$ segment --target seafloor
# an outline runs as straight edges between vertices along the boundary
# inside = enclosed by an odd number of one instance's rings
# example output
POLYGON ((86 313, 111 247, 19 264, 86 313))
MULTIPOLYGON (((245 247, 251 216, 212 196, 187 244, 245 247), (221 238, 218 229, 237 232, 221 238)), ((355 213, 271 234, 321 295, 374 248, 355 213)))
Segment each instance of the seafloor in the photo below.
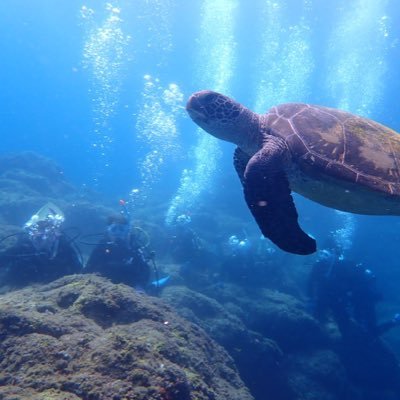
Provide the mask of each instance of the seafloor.
MULTIPOLYGON (((308 271, 292 266, 285 268, 285 258, 281 258, 279 268, 267 263, 259 278, 245 282, 217 277, 213 266, 207 265, 189 274, 184 268, 165 254, 168 233, 161 227, 162 207, 142 210, 135 217, 151 238, 161 272, 172 277, 158 298, 92 274, 67 276, 51 283, 30 286, 17 290, 3 286, 0 298, 0 399, 10 399, 177 400, 225 399, 286 400, 389 400, 399 398, 398 385, 400 374, 397 360, 383 340, 350 349, 344 347, 333 320, 322 325, 309 314, 302 286, 308 271)), ((78 230, 81 236, 104 231, 105 217, 115 210, 114 203, 103 199, 96 193, 82 192, 71 185, 53 162, 33 153, 21 153, 0 158, 0 233, 3 238, 19 230, 34 212, 48 201, 54 201, 65 213, 68 227, 78 230)), ((92 247, 80 245, 85 259, 92 247)), ((3 249, 13 244, 12 239, 0 242, 3 249)))

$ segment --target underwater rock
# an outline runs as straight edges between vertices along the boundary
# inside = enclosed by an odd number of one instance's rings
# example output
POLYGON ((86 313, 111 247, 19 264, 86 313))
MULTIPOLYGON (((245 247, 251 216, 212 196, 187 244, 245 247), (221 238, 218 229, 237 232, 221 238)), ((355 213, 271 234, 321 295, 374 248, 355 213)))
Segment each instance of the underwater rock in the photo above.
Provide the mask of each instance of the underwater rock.
POLYGON ((52 389, 43 391, 38 394, 35 390, 30 389, 26 389, 15 387, 11 389, 5 388, 4 387, 4 391, 1 391, 1 399, 10 400, 20 400, 24 399, 29 400, 81 400, 81 398, 72 393, 61 392, 57 390, 52 389))
POLYGON ((305 310, 305 304, 293 296, 274 290, 267 289, 253 290, 252 293, 244 292, 239 296, 240 290, 234 285, 227 286, 215 291, 215 296, 223 303, 229 299, 229 293, 232 293, 229 302, 235 302, 244 312, 243 323, 250 329, 277 342, 280 348, 285 352, 293 352, 311 347, 313 348, 327 342, 326 337, 317 321, 305 310))
POLYGON ((2 216, 2 222, 18 226, 27 221, 31 215, 46 203, 51 200, 63 198, 64 199, 74 193, 74 187, 66 181, 61 169, 56 163, 33 152, 24 152, 20 153, 7 155, 0 157, 0 213, 2 216))
POLYGON ((254 397, 260 400, 268 399, 295 400, 301 399, 338 400, 345 398, 360 399, 352 395, 357 391, 346 375, 346 369, 340 357, 332 348, 333 342, 310 315, 305 312, 303 303, 292 296, 270 290, 260 290, 252 295, 238 285, 226 284, 208 290, 207 296, 181 286, 171 286, 163 289, 162 298, 169 302, 183 316, 201 326, 208 334, 225 348, 234 359, 242 378, 254 397))
POLYGON ((93 193, 82 193, 66 181, 61 169, 55 162, 32 152, 24 152, 0 157, 0 251, 15 244, 15 237, 2 241, 6 236, 19 233, 22 227, 31 217, 36 212, 49 201, 57 205, 64 212, 66 219, 63 228, 69 236, 82 235, 90 245, 82 245, 81 250, 85 255, 91 251, 106 227, 106 218, 116 212, 100 203, 101 199, 93 193), (85 238, 86 234, 91 237, 85 238))
POLYGON ((0 183, 2 187, 10 187, 11 182, 22 185, 31 193, 34 192, 46 196, 53 196, 66 195, 73 192, 73 186, 66 181, 62 170, 55 162, 36 153, 32 152, 23 152, 21 153, 11 154, 0 157, 0 183))
POLYGON ((162 293, 162 298, 172 305, 184 317, 202 327, 208 333, 219 343, 225 347, 231 354, 242 351, 241 346, 245 349, 252 344, 253 347, 257 342, 259 345, 257 351, 262 353, 263 340, 267 340, 270 353, 271 364, 275 364, 279 361, 281 354, 279 347, 271 341, 263 338, 258 334, 249 330, 237 316, 230 312, 214 299, 194 291, 183 286, 171 286, 164 289, 162 293))
POLYGON ((223 400, 227 399, 248 400, 253 399, 238 375, 233 361, 222 348, 206 335, 202 329, 177 316, 172 309, 158 299, 147 296, 124 285, 115 285, 100 277, 91 274, 64 277, 50 284, 28 288, 0 296, 0 398, 9 399, 76 399, 193 400, 223 400))
POLYGON ((339 357, 332 350, 317 350, 306 353, 291 355, 286 362, 286 366, 288 369, 288 383, 293 398, 310 399, 326 400, 357 399, 356 392, 347 380, 345 369, 341 363, 339 357))
POLYGON ((162 298, 172 305, 181 315, 200 326, 215 340, 225 348, 234 359, 243 380, 257 399, 282 398, 282 394, 286 389, 285 372, 281 367, 283 363, 283 354, 276 342, 248 329, 239 316, 229 311, 236 306, 232 304, 228 307, 224 307, 216 300, 182 286, 173 286, 163 289, 162 298))
POLYGON ((258 288, 247 289, 236 284, 229 283, 229 284, 211 286, 204 291, 206 295, 215 299, 225 308, 229 307, 233 314, 237 315, 242 321, 247 328, 277 342, 280 348, 285 352, 291 352, 299 350, 303 350, 308 347, 315 347, 322 344, 326 344, 328 340, 320 325, 306 310, 306 304, 297 298, 289 294, 283 293, 277 290, 258 288))

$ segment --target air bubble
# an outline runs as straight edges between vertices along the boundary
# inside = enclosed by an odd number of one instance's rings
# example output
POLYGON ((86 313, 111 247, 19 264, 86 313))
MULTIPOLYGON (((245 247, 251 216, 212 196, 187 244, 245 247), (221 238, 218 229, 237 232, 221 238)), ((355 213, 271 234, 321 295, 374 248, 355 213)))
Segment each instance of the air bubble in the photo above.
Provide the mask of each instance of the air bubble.
MULTIPOLYGON (((197 72, 199 87, 212 87, 216 91, 225 93, 229 91, 230 84, 233 76, 236 59, 234 34, 236 18, 239 7, 239 0, 203 0, 201 12, 202 20, 200 28, 200 36, 196 43, 198 45, 197 72)), ((185 169, 182 173, 177 195, 171 201, 165 220, 167 225, 173 223, 178 215, 186 210, 193 210, 199 202, 199 197, 204 193, 206 189, 211 187, 214 179, 217 164, 220 157, 220 149, 217 141, 209 135, 198 129, 197 134, 199 139, 196 146, 192 151, 194 155, 194 164, 193 169, 185 169)), ((174 88, 169 87, 169 91, 174 93, 174 88)))

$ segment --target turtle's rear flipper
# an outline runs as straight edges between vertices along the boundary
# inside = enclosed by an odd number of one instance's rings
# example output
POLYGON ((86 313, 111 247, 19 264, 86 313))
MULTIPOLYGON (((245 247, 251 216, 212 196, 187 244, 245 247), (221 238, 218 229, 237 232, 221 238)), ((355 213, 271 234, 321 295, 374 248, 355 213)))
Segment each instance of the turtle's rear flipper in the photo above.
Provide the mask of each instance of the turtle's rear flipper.
POLYGON ((284 168, 287 151, 284 141, 275 137, 270 137, 267 144, 250 159, 245 170, 243 183, 245 199, 263 234, 284 251, 304 255, 316 252, 316 242, 301 229, 298 223, 298 215, 293 200, 287 177, 284 168))

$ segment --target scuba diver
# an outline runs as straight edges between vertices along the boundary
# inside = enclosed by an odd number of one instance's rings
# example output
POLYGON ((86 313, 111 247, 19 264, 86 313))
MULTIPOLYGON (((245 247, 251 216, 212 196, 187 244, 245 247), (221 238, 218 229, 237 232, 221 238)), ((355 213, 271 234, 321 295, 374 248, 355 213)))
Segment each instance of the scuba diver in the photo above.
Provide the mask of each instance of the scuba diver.
POLYGON ((376 278, 372 271, 361 264, 337 255, 334 250, 321 250, 321 256, 313 266, 309 279, 308 290, 315 318, 323 321, 330 311, 343 336, 347 333, 351 323, 355 323, 367 333, 375 337, 379 336, 396 326, 400 325, 400 314, 395 314, 391 320, 378 325, 375 306, 383 298, 376 285, 376 278))
POLYGON ((102 238, 93 250, 84 269, 84 273, 99 273, 103 276, 108 278, 114 283, 123 283, 143 290, 150 285, 151 268, 150 263, 154 257, 154 253, 147 254, 146 245, 139 239, 139 234, 134 234, 130 222, 129 214, 126 210, 125 203, 120 203, 125 209, 120 213, 109 217, 107 223, 107 229, 102 238))
POLYGON ((57 206, 49 202, 30 218, 23 228, 22 232, 4 237, 2 241, 11 237, 16 236, 15 244, 6 248, 0 255, 1 285, 15 288, 19 288, 32 283, 46 283, 67 275, 81 272, 82 266, 79 250, 73 245, 73 239, 70 239, 62 229, 65 219, 64 214, 57 206))

